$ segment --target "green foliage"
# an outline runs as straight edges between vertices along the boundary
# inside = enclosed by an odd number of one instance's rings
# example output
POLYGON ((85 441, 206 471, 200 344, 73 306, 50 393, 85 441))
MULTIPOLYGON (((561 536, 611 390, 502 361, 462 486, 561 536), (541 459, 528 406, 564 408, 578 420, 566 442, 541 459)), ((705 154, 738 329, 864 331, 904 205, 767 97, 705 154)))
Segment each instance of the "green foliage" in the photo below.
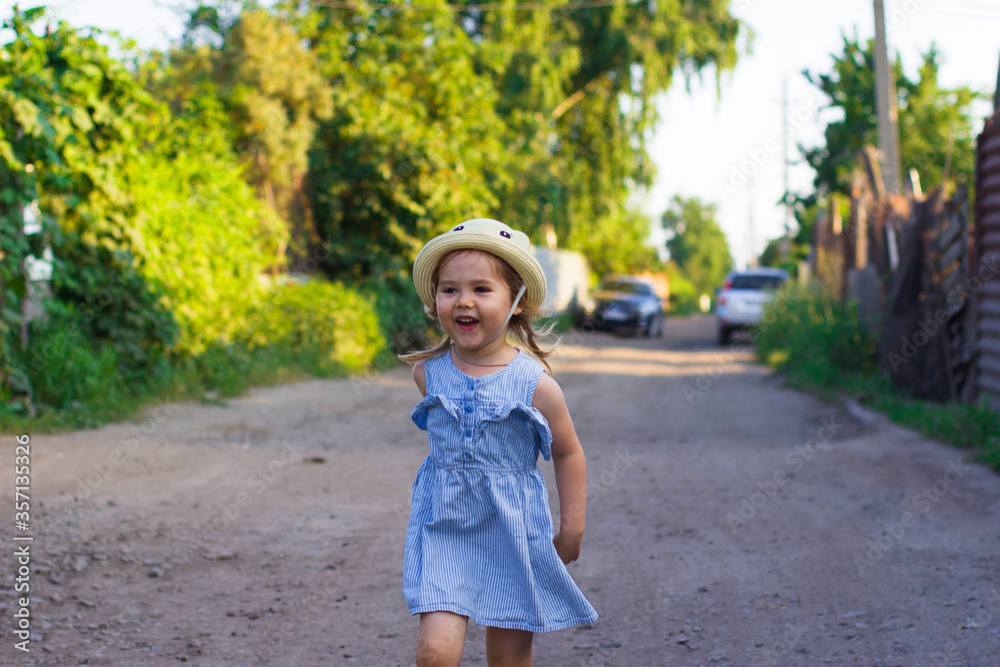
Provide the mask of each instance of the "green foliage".
POLYGON ((698 310, 698 303, 701 293, 674 260, 666 264, 666 271, 669 282, 669 311, 673 314, 688 314, 698 310))
MULTIPOLYGON (((741 27, 720 0, 564 10, 556 3, 551 12, 519 12, 511 6, 464 12, 378 11, 379 3, 360 3, 355 12, 318 6, 297 18, 303 36, 312 41, 329 80, 336 81, 334 118, 324 125, 311 164, 314 204, 320 235, 335 250, 327 267, 333 275, 351 279, 390 274, 407 267, 424 240, 466 216, 498 216, 540 241, 544 225, 554 229, 563 247, 583 251, 593 267, 638 270, 652 261, 638 215, 627 210, 626 201, 633 186, 650 183, 653 171, 644 145, 656 116, 653 98, 669 86, 674 71, 693 73, 712 62, 724 70, 735 63, 735 38, 741 27)), ((291 2, 280 5, 291 13, 291 2)))
POLYGON ((726 237, 715 220, 716 208, 714 204, 706 204, 695 198, 688 199, 677 196, 672 200, 670 207, 662 216, 662 226, 671 235, 666 245, 671 257, 684 277, 693 285, 696 300, 700 294, 712 294, 714 289, 722 285, 726 276, 733 266, 733 262, 726 237))
POLYGON ((83 317, 71 308, 51 307, 47 321, 32 322, 32 333, 25 361, 33 389, 34 408, 44 410, 48 408, 89 413, 90 424, 100 423, 96 416, 112 416, 103 408, 128 403, 129 386, 119 370, 118 349, 114 346, 95 346, 93 337, 80 326, 83 317))
POLYGON ((914 429, 927 436, 973 450, 979 459, 1000 469, 1000 416, 986 406, 953 403, 943 405, 914 399, 895 387, 877 364, 874 337, 862 327, 853 303, 846 306, 817 290, 792 286, 782 290, 767 308, 761 326, 752 333, 758 357, 765 363, 785 373, 793 386, 813 391, 825 398, 834 400, 846 394, 887 415, 894 421, 914 429))
POLYGON ((200 355, 213 344, 230 342, 244 328, 249 309, 261 298, 265 290, 259 278, 267 268, 279 264, 287 230, 273 210, 255 198, 252 188, 241 177, 241 168, 228 146, 220 140, 220 132, 209 112, 197 118, 185 115, 164 122, 149 135, 150 148, 129 167, 128 173, 137 212, 131 232, 131 244, 140 274, 162 296, 161 303, 175 317, 181 333, 171 351, 183 355, 200 355))
POLYGON ((392 350, 397 353, 426 347, 437 337, 432 322, 426 313, 413 285, 412 279, 409 273, 400 272, 377 281, 372 279, 362 285, 361 291, 372 299, 377 313, 382 334, 392 350))
MULTIPOLYGON (((786 243, 784 236, 770 240, 758 258, 758 265, 764 267, 782 268, 792 276, 797 276, 799 263, 807 258, 811 249, 811 241, 800 241, 801 237, 806 234, 797 234, 786 244, 789 252, 785 253, 786 243)), ((812 226, 804 228, 811 234, 812 226)))
MULTIPOLYGON (((954 145, 950 177, 960 183, 973 182, 975 153, 969 106, 980 95, 966 87, 943 89, 937 81, 941 59, 933 44, 925 55, 916 80, 906 77, 898 57, 893 65, 899 110, 898 119, 902 167, 905 175, 912 168, 918 172, 925 190, 941 184, 946 157, 952 137, 954 145)), ((829 123, 825 132, 825 145, 813 148, 801 148, 807 161, 816 171, 815 186, 820 195, 835 191, 848 193, 851 173, 856 167, 858 153, 864 145, 878 145, 877 124, 874 96, 873 39, 862 48, 857 39, 844 36, 844 52, 834 56, 833 72, 817 75, 808 72, 804 75, 830 99, 829 107, 843 112, 843 119, 829 123)))
POLYGON ((872 408, 884 413, 895 422, 908 426, 928 437, 972 450, 979 460, 1000 470, 1000 415, 990 409, 986 401, 982 401, 979 405, 958 403, 941 404, 911 399, 883 377, 876 376, 867 380, 860 393, 866 404, 872 408))
POLYGON ((636 235, 637 215, 627 210, 627 200, 634 187, 651 184, 654 169, 645 144, 657 119, 655 97, 669 88, 677 71, 689 77, 712 63, 719 75, 736 63, 736 39, 742 28, 724 0, 670 1, 654 3, 619 4, 611 7, 559 8, 550 13, 534 12, 527 17, 510 6, 460 17, 469 22, 469 32, 480 44, 480 70, 493 73, 495 89, 501 92, 498 110, 504 122, 508 161, 497 166, 513 176, 511 180, 490 181, 500 203, 499 215, 538 239, 542 225, 551 225, 563 247, 582 251, 596 270, 637 271, 648 267, 653 258, 645 244, 648 228, 636 235))
POLYGON ((136 76, 108 56, 107 49, 63 24, 42 38, 27 28, 39 15, 31 12, 14 15, 15 39, 0 56, 0 129, 0 229, 2 317, 3 390, 0 394, 0 424, 38 417, 37 426, 86 426, 126 416, 133 408, 158 396, 192 397, 207 389, 229 394, 244 391, 248 382, 267 382, 302 374, 332 375, 362 369, 385 346, 370 299, 340 285, 293 285, 267 290, 260 278, 266 268, 277 268, 288 231, 271 209, 256 199, 232 146, 229 119, 210 79, 200 79, 161 107, 146 91, 177 91, 175 77, 147 64, 136 76), (20 309, 26 288, 22 259, 48 244, 54 252, 53 297, 45 303, 46 316, 33 322, 22 352, 20 309), (25 238, 21 233, 22 207, 36 197, 46 214, 44 233, 25 238))
POLYGON ((0 57, 0 194, 3 247, 1 332, 4 377, 0 398, 31 393, 31 385, 16 357, 21 346, 19 309, 25 292, 24 259, 31 249, 19 238, 22 206, 37 197, 43 216, 43 232, 33 238, 37 255, 47 243, 55 253, 53 288, 57 300, 93 316, 82 325, 94 342, 111 342, 126 375, 141 370, 153 352, 169 345, 174 335, 169 315, 159 307, 156 296, 135 273, 129 248, 129 220, 134 208, 125 174, 128 164, 139 155, 147 117, 156 107, 121 62, 114 60, 96 40, 61 24, 40 38, 29 27, 43 15, 41 9, 15 13, 5 26, 13 30, 14 40, 3 47, 0 57))
POLYGON ((186 32, 180 43, 167 54, 154 53, 147 67, 147 83, 157 97, 170 103, 175 113, 193 100, 201 101, 210 94, 226 114, 228 138, 243 167, 243 177, 287 228, 286 243, 295 268, 304 261, 315 238, 311 228, 305 183, 309 154, 319 122, 332 116, 332 93, 329 81, 323 76, 314 50, 310 49, 294 23, 279 13, 261 8, 254 3, 219 2, 216 6, 200 5, 191 10, 186 32))
POLYGON ((132 381, 151 371, 155 361, 172 348, 177 338, 177 326, 173 316, 162 304, 160 296, 136 270, 132 254, 126 251, 112 250, 105 246, 84 244, 73 234, 64 236, 56 232, 53 236, 53 250, 55 257, 53 276, 54 303, 48 304, 47 310, 59 312, 66 307, 77 313, 79 329, 89 342, 112 345, 123 377, 132 381))
POLYGON ((418 22, 407 12, 385 14, 363 4, 358 13, 321 10, 326 18, 315 37, 325 75, 337 81, 334 118, 322 125, 310 162, 313 202, 319 233, 331 251, 325 266, 332 275, 349 280, 379 279, 408 269, 424 241, 465 218, 489 216, 497 202, 488 185, 488 178, 497 177, 495 156, 502 155, 501 126, 494 109, 496 94, 489 79, 474 70, 472 56, 476 46, 447 12, 435 12, 418 22))
POLYGON ((646 242, 649 235, 650 222, 647 216, 630 210, 620 209, 617 213, 608 216, 609 224, 602 226, 595 226, 590 235, 577 241, 577 249, 586 257, 590 258, 589 264, 592 272, 599 276, 610 274, 627 274, 661 270, 662 266, 655 249, 646 242))
POLYGON ((36 408, 54 424, 99 421, 156 396, 191 397, 207 389, 225 394, 302 372, 325 374, 360 369, 388 345, 400 349, 426 342, 429 326, 407 277, 416 252, 427 238, 465 217, 500 216, 538 240, 553 228, 565 247, 582 249, 600 273, 657 269, 655 253, 645 245, 649 221, 625 206, 629 191, 653 178, 645 143, 656 117, 654 97, 668 88, 675 71, 689 76, 714 63, 719 71, 733 67, 739 26, 724 0, 565 8, 523 14, 511 3, 484 11, 387 10, 377 1, 347 9, 284 1, 263 9, 259 3, 222 0, 193 7, 184 38, 167 53, 144 54, 120 63, 89 33, 61 23, 40 36, 32 32, 45 10, 17 11, 6 24, 15 36, 0 54, 0 412, 19 420, 36 408), (22 342, 20 313, 27 290, 23 260, 49 246, 55 254, 52 300, 22 342), (287 255, 294 270, 308 271, 318 258, 327 274, 364 286, 364 295, 340 285, 271 286, 287 255), (45 230, 29 239, 21 235, 21 211, 37 198, 45 230), (65 355, 36 367, 47 351, 60 346, 65 355))
POLYGON ((115 347, 95 344, 79 324, 87 318, 69 308, 53 305, 47 320, 32 322, 31 346, 23 359, 25 372, 35 390, 34 397, 0 402, 0 430, 15 430, 30 427, 36 432, 72 427, 91 427, 110 420, 125 419, 142 405, 172 399, 203 399, 207 391, 222 397, 243 394, 250 387, 311 377, 339 376, 367 368, 385 347, 371 299, 343 286, 317 281, 304 284, 288 283, 270 291, 248 312, 243 328, 231 343, 214 342, 198 355, 155 358, 141 378, 126 378, 115 347), (29 419, 35 409, 39 417, 29 419))
POLYGON ((303 283, 289 283, 279 287, 250 311, 244 341, 249 350, 271 346, 279 346, 296 356, 297 364, 304 368, 311 368, 317 375, 328 376, 344 370, 355 372, 365 368, 385 346, 386 342, 379 329, 378 319, 372 299, 342 285, 316 281, 303 283))
POLYGON ((941 87, 938 81, 938 73, 943 58, 932 43, 918 71, 918 77, 906 92, 899 113, 900 144, 904 173, 914 168, 919 175, 925 190, 941 185, 949 150, 952 149, 949 179, 959 184, 975 184, 976 134, 972 126, 970 104, 984 96, 966 87, 950 89, 941 87))
POLYGON ((877 367, 875 339, 860 323, 855 304, 845 304, 821 291, 792 284, 778 292, 774 300, 765 308, 761 326, 754 333, 758 354, 766 363, 795 372, 800 369, 828 379, 840 373, 872 374, 877 367))

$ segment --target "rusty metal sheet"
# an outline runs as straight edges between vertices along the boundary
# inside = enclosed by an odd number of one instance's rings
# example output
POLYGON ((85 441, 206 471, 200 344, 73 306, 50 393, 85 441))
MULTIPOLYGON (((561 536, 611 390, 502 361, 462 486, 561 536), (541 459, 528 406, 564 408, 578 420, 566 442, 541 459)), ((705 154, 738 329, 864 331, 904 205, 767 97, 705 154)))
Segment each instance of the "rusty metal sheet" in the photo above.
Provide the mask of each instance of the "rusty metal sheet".
MULTIPOLYGON (((983 132, 978 138, 977 149, 975 246, 978 259, 975 266, 983 266, 987 260, 995 264, 1000 258, 1000 113, 987 122, 983 132)), ((976 389, 980 395, 991 395, 993 408, 1000 411, 1000 289, 997 282, 1000 276, 992 275, 988 282, 978 290, 976 298, 975 328, 976 332, 976 389)))

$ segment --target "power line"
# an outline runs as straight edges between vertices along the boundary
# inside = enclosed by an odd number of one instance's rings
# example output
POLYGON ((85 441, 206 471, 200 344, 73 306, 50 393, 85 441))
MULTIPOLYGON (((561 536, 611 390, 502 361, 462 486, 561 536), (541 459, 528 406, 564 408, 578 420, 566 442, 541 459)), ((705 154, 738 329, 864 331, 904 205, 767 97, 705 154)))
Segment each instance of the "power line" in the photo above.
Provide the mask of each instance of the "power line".
MULTIPOLYGON (((563 4, 529 2, 521 3, 507 3, 497 2, 463 5, 450 4, 446 3, 435 5, 405 4, 369 4, 370 9, 396 11, 449 11, 456 12, 501 10, 505 9, 516 11, 560 11, 590 8, 599 8, 640 4, 646 0, 582 0, 563 4)), ((358 9, 366 3, 347 0, 315 0, 311 3, 315 6, 335 9, 358 9)))

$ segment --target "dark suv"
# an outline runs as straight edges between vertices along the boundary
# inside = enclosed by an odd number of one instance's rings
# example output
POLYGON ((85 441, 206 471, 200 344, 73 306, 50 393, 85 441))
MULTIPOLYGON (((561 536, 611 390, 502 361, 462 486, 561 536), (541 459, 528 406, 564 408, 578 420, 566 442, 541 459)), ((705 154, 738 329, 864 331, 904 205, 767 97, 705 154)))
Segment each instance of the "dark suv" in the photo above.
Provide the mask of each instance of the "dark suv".
POLYGON ((580 327, 601 330, 627 331, 652 337, 662 336, 663 330, 664 314, 663 301, 656 293, 653 284, 638 277, 606 277, 592 293, 581 315, 580 327))

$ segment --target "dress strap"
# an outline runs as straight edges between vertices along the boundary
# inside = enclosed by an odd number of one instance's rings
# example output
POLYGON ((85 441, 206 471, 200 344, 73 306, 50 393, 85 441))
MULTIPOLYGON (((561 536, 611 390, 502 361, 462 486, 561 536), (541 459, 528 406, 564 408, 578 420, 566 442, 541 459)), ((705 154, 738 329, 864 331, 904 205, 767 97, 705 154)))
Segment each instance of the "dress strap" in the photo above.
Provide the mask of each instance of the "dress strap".
POLYGON ((448 353, 447 349, 444 353, 426 360, 424 362, 425 387, 427 395, 439 394, 443 389, 444 378, 441 377, 442 372, 447 372, 447 365, 442 363, 446 360, 444 356, 448 353))
POLYGON ((521 400, 528 405, 532 405, 535 391, 539 380, 544 371, 544 367, 532 357, 522 351, 519 356, 524 357, 521 367, 518 370, 522 383, 524 393, 521 400))

